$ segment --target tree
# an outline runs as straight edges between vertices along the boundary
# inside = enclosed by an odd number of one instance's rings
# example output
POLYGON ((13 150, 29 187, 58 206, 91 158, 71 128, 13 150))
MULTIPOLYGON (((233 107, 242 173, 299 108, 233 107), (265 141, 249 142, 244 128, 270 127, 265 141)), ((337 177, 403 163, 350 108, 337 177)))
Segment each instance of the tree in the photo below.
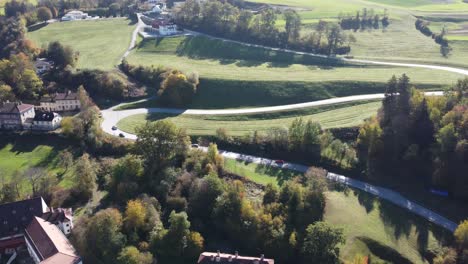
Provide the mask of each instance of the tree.
POLYGON ((162 169, 172 161, 178 155, 185 155, 188 149, 189 143, 190 142, 184 130, 178 128, 170 121, 163 120, 163 121, 152 122, 136 129, 138 138, 135 145, 135 150, 141 155, 148 173, 152 174, 158 170, 162 169))
POLYGON ((8 85, 4 84, 0 84, 0 102, 10 101, 14 101, 15 100, 15 96, 13 92, 11 87, 8 85))
POLYGON ((37 16, 39 20, 45 22, 53 18, 51 10, 47 7, 42 6, 44 7, 39 7, 36 12, 37 12, 37 16))
POLYGON ((124 202, 137 196, 138 192, 138 183, 141 179, 143 175, 144 171, 142 160, 135 156, 131 155, 128 155, 125 157, 112 168, 111 176, 108 181, 109 194, 113 197, 115 201, 124 202))
POLYGON ((277 202, 279 196, 279 192, 278 187, 277 187, 271 183, 268 183, 265 187, 263 199, 263 203, 264 205, 272 203, 277 202))
POLYGON ((339 263, 339 249, 338 245, 345 242, 342 230, 333 228, 325 222, 317 222, 317 223, 310 225, 307 227, 301 252, 305 261, 309 263, 339 263))
POLYGON ((460 224, 455 231, 454 234, 457 244, 463 249, 468 249, 468 220, 464 220, 464 221, 460 223, 460 224))
POLYGON ((164 105, 176 107, 182 107, 186 106, 191 103, 192 99, 196 92, 196 88, 198 84, 198 78, 194 79, 195 83, 189 80, 186 75, 176 70, 169 73, 161 84, 161 86, 158 92, 159 98, 164 105))
POLYGON ((61 44, 61 43, 57 41, 52 41, 54 42, 49 43, 47 51, 47 58, 51 60, 55 63, 55 66, 61 69, 63 69, 68 65, 72 66, 73 67, 75 66, 78 59, 78 54, 74 52, 72 48, 69 46, 65 46, 61 44))
POLYGON ((132 246, 129 246, 122 249, 117 258, 117 263, 120 264, 152 264, 153 262, 153 257, 151 253, 147 252, 140 252, 136 247, 132 246))
POLYGON ((100 211, 90 218, 87 223, 82 226, 84 228, 83 232, 74 232, 73 236, 76 243, 82 247, 82 254, 86 263, 114 263, 121 249, 126 242, 126 238, 121 232, 123 222, 121 213, 116 209, 109 208, 100 211))
POLYGON ((199 256, 202 251, 203 251, 204 245, 204 240, 201 234, 197 232, 191 231, 188 236, 187 239, 187 247, 185 253, 187 259, 194 259, 199 256))
POLYGON ((285 26, 285 28, 287 39, 286 41, 289 42, 294 43, 298 41, 300 36, 301 24, 301 19, 297 12, 294 10, 289 9, 284 12, 285 26))
POLYGON ((83 200, 87 200, 91 199, 96 188, 96 174, 95 169, 90 158, 88 154, 83 154, 78 160, 76 164, 76 168, 75 172, 76 174, 75 185, 75 189, 83 200))
POLYGON ((146 215, 146 211, 141 201, 137 200, 132 200, 128 201, 127 206, 125 211, 125 215, 124 222, 127 229, 135 231, 143 226, 145 222, 146 215))

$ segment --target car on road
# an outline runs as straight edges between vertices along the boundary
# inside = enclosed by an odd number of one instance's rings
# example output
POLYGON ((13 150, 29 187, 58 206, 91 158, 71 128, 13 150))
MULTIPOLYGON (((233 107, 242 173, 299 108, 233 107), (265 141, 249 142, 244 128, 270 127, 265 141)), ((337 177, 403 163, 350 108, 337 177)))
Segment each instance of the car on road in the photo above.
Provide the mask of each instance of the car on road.
POLYGON ((199 145, 197 144, 192 144, 191 147, 194 148, 199 148, 199 145))
POLYGON ((112 126, 112 128, 111 129, 115 131, 116 129, 117 131, 117 127, 116 126, 112 126))
POLYGON ((119 133, 119 137, 124 138, 125 136, 123 133, 119 133))
POLYGON ((278 167, 282 167, 284 165, 285 161, 283 160, 274 160, 274 162, 278 167))

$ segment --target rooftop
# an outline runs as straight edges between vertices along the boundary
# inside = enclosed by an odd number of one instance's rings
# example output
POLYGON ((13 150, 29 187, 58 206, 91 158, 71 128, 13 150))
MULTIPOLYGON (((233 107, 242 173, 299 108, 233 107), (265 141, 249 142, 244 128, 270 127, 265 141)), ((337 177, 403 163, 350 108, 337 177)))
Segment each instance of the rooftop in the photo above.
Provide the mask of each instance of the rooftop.
POLYGON ((201 253, 198 260, 198 264, 212 263, 227 264, 274 264, 274 259, 267 259, 262 256, 258 257, 241 256, 237 254, 237 253, 233 255, 231 254, 222 253, 218 252, 205 252, 201 253))
POLYGON ((25 232, 26 239, 28 239, 33 245, 41 260, 40 264, 72 264, 80 262, 80 258, 77 254, 74 248, 69 241, 57 226, 38 217, 34 217, 32 221, 27 228, 25 232))
POLYGON ((54 120, 54 119, 57 115, 56 113, 50 112, 36 111, 34 119, 34 121, 50 121, 54 120))
POLYGON ((4 103, 0 103, 0 114, 8 114, 15 113, 20 114, 25 112, 29 110, 35 106, 28 104, 24 104, 20 102, 6 102, 4 103))
POLYGON ((0 237, 11 236, 19 233, 23 231, 28 225, 35 216, 41 216, 48 211, 48 208, 42 197, 38 197, 30 199, 16 202, 8 203, 0 205, 0 237))

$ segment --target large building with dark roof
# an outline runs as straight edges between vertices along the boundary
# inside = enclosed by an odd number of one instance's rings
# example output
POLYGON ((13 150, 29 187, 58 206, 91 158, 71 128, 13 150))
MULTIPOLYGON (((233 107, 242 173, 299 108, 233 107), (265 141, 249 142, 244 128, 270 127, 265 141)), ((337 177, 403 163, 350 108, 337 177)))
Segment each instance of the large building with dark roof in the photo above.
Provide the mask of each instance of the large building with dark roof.
POLYGON ((72 208, 60 208, 56 209, 48 207, 42 197, 37 197, 30 199, 0 205, 0 255, 4 255, 9 256, 14 259, 19 251, 23 251, 26 245, 30 255, 36 263, 48 263, 73 264, 82 263, 79 258, 70 247, 73 248, 64 235, 70 233, 73 226, 72 208), (51 252, 43 248, 55 248, 53 253, 63 257, 52 257, 51 252), (57 262, 50 261, 50 259, 59 259, 64 261, 57 262), (59 254, 64 254, 67 256, 63 256, 59 254))

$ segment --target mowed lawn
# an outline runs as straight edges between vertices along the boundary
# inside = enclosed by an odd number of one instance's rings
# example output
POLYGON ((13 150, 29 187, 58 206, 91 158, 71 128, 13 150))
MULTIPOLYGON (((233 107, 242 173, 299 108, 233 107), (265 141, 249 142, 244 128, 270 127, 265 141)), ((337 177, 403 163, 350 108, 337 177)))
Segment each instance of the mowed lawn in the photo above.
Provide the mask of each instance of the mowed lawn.
MULTIPOLYGON (((3 140, 0 141, 0 180, 3 180, 7 182, 17 173, 21 173, 32 167, 39 167, 43 168, 52 175, 60 174, 65 170, 59 166, 60 158, 60 151, 66 148, 66 145, 55 138, 43 137, 42 141, 35 137, 28 139, 22 137, 22 138, 3 140)), ((63 178, 59 179, 60 186, 65 187, 71 186, 72 180, 67 173, 63 178)), ((27 183, 23 183, 23 188, 29 188, 27 183)))
POLYGON ((264 119, 258 117, 262 115, 256 115, 256 118, 248 119, 249 115, 227 116, 208 116, 186 115, 154 114, 141 114, 127 117, 118 122, 117 127, 125 132, 134 133, 136 127, 143 125, 148 121, 154 121, 166 119, 171 121, 179 127, 187 130, 188 134, 193 135, 215 135, 217 129, 222 128, 226 129, 231 136, 242 136, 246 134, 253 133, 254 131, 265 132, 273 128, 284 127, 288 127, 293 120, 297 117, 301 117, 305 120, 312 120, 320 123, 323 128, 347 127, 356 126, 362 123, 364 119, 368 118, 376 114, 381 105, 381 102, 373 102, 340 108, 315 114, 291 116, 282 118, 264 119))
MULTIPOLYGON (((343 228, 346 239, 346 243, 341 248, 341 259, 345 261, 351 261, 356 254, 371 255, 374 261, 379 260, 385 260, 391 263, 406 263, 401 261, 408 260, 413 263, 427 263, 423 257, 425 250, 440 248, 442 243, 451 237, 448 232, 386 201, 377 199, 373 196, 361 191, 345 189, 344 191, 330 191, 326 192, 327 203, 325 213, 324 220, 336 227, 343 228)), ((229 159, 225 159, 225 169, 230 172, 245 177, 250 180, 264 185, 270 183, 280 186, 284 181, 293 178, 298 173, 271 167, 229 159)))
MULTIPOLYGON (((283 63, 266 58, 257 60, 245 60, 241 51, 237 54, 231 54, 229 59, 218 56, 208 57, 204 54, 197 56, 194 49, 189 55, 181 49, 180 42, 176 42, 171 38, 165 38, 161 40, 146 41, 129 55, 128 60, 131 64, 162 66, 176 68, 188 73, 196 72, 203 78, 237 80, 268 81, 292 81, 315 82, 344 81, 377 82, 385 82, 393 75, 407 74, 415 84, 436 84, 445 85, 453 83, 463 76, 459 74, 418 68, 355 65, 347 66, 337 66, 323 65, 320 61, 317 65, 309 64, 296 64, 297 59, 283 63)), ((217 46, 219 41, 213 40, 213 46, 217 46)))
POLYGON ((77 68, 101 69, 105 70, 110 69, 117 65, 121 57, 129 46, 132 32, 136 25, 130 25, 130 20, 123 18, 112 18, 103 20, 87 21, 59 22, 50 24, 36 31, 27 33, 27 37, 33 40, 39 46, 45 46, 52 41, 60 41, 62 44, 69 45, 80 54, 77 68))

